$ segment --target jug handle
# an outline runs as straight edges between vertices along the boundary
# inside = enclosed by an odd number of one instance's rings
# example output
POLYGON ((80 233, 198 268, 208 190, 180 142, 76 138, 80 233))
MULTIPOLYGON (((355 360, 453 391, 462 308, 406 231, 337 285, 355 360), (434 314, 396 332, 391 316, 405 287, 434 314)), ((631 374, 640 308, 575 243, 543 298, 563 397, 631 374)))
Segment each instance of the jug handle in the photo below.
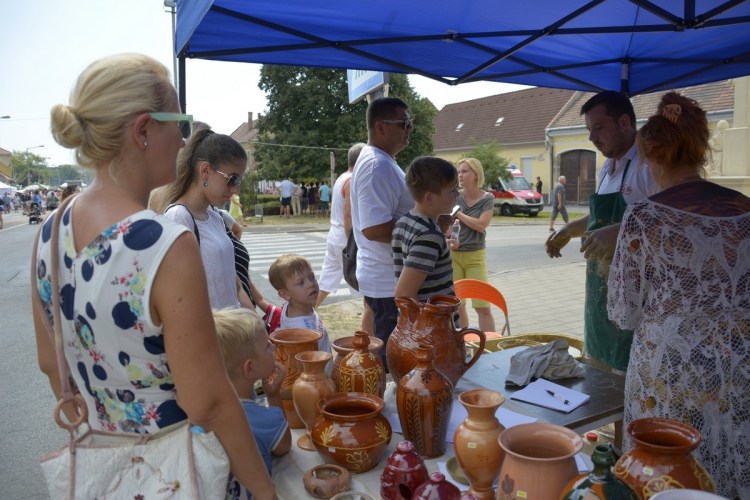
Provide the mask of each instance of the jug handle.
POLYGON ((469 334, 475 334, 479 336, 480 341, 480 345, 477 350, 475 354, 465 367, 465 371, 472 367, 478 360, 478 359, 483 352, 485 348, 486 342, 486 337, 483 331, 474 328, 463 328, 458 331, 462 338, 469 334))

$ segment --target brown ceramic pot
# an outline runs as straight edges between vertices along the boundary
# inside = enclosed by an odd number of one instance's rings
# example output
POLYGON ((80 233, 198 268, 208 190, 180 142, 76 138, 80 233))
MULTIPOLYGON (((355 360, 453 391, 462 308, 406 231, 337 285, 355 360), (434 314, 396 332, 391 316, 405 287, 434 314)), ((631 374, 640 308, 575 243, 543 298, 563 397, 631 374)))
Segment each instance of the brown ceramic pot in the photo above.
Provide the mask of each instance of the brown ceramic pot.
POLYGON ((615 462, 614 454, 609 446, 603 445, 596 445, 591 458, 595 468, 592 472, 580 475, 569 482, 560 495, 559 500, 581 500, 589 498, 603 500, 638 500, 638 496, 625 484, 613 475, 612 468, 615 462))
POLYGON ((303 483, 306 489, 313 497, 321 499, 326 499, 330 498, 338 493, 345 491, 349 488, 351 481, 350 473, 344 468, 337 465, 329 464, 315 466, 306 472, 303 478, 303 483))
POLYGON ((341 392, 362 392, 375 395, 382 399, 385 391, 386 380, 384 367, 380 357, 370 352, 368 348, 370 341, 366 332, 357 331, 353 340, 353 351, 344 357, 339 369, 339 386, 341 392))
POLYGON ((433 295, 427 302, 422 304, 411 298, 395 298, 399 311, 399 320, 386 345, 386 357, 389 370, 395 380, 399 380, 416 366, 416 350, 420 344, 431 345, 435 350, 435 367, 450 380, 454 387, 463 375, 478 359, 484 350, 486 338, 483 332, 472 328, 456 329, 452 318, 460 304, 460 300, 453 296, 441 295, 433 295), (472 332, 480 337, 480 345, 472 360, 466 361, 464 336, 472 332))
POLYGON ((416 366, 399 381, 396 392, 396 405, 404 437, 413 443, 417 452, 424 458, 434 458, 445 454, 447 429, 453 402, 453 386, 446 376, 439 372, 433 364, 434 352, 431 346, 420 346, 416 351, 416 366))
MULTIPOLYGON (((346 355, 353 351, 353 344, 354 336, 340 337, 331 343, 332 349, 337 353, 334 359, 331 372, 331 379, 335 382, 337 392, 340 392, 339 377, 339 370, 341 363, 346 355)), ((368 346, 369 351, 376 356, 383 346, 383 341, 373 336, 369 336, 370 343, 368 346)))
POLYGON ((411 500, 415 489, 427 480, 428 474, 424 461, 415 450, 412 442, 402 441, 396 445, 396 451, 388 458, 383 472, 380 477, 381 483, 380 495, 385 500, 411 500))
POLYGON ((374 395, 363 393, 338 393, 327 397, 318 403, 320 412, 311 429, 311 439, 316 450, 325 462, 340 465, 353 473, 365 472, 374 468, 387 450, 392 434, 390 423, 381 413, 385 405, 381 399, 374 395))
POLYGON ((501 433, 498 440, 506 455, 501 465, 496 500, 514 500, 519 498, 538 499, 556 499, 567 483, 578 474, 575 457, 583 445, 581 437, 573 431, 558 425, 538 423, 530 423, 515 426, 507 429, 501 433))
POLYGON ((461 496, 461 492, 457 487, 446 480, 444 475, 438 472, 430 475, 426 482, 417 488, 414 493, 413 500, 460 500, 461 496))
POLYGON ((465 391, 459 396, 459 400, 467 410, 468 416, 457 428, 454 434, 454 450, 458 463, 471 486, 469 492, 475 495, 480 500, 491 500, 494 496, 493 484, 496 479, 505 454, 499 443, 498 438, 501 432, 505 430, 495 416, 496 411, 504 401, 504 396, 496 391, 484 389, 465 391))
POLYGON ((294 383, 303 371, 302 364, 295 357, 297 353, 308 351, 316 351, 318 347, 318 340, 323 336, 319 331, 308 329, 280 329, 270 334, 270 340, 276 345, 275 354, 276 361, 287 368, 287 373, 282 383, 281 389, 282 405, 286 419, 290 428, 295 429, 306 428, 295 409, 292 398, 292 388, 294 383))
POLYGON ((692 451, 696 449, 702 440, 700 432, 688 424, 669 419, 655 418, 643 418, 631 422, 627 428, 627 433, 635 447, 622 456, 615 465, 614 474, 635 491, 640 498, 645 500, 662 491, 672 489, 692 489, 715 493, 713 480, 705 469, 692 455, 692 451))
POLYGON ((335 385, 325 371, 325 366, 332 357, 330 353, 319 351, 307 351, 296 355, 296 360, 303 365, 303 371, 293 385, 292 392, 293 401, 296 412, 303 422, 306 428, 305 434, 298 439, 297 444, 301 449, 308 451, 315 451, 309 436, 312 424, 319 414, 318 401, 336 392, 335 385))

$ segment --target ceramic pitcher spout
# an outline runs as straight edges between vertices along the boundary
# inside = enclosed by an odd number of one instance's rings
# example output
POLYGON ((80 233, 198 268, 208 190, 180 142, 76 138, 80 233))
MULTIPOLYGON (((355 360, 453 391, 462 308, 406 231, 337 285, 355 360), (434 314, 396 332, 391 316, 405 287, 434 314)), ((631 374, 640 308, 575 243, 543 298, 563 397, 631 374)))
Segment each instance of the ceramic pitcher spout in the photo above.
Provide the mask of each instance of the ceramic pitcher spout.
POLYGON ((415 299, 411 297, 399 297, 394 298, 400 313, 400 318, 407 318, 409 325, 413 325, 417 320, 421 313, 421 304, 415 299))

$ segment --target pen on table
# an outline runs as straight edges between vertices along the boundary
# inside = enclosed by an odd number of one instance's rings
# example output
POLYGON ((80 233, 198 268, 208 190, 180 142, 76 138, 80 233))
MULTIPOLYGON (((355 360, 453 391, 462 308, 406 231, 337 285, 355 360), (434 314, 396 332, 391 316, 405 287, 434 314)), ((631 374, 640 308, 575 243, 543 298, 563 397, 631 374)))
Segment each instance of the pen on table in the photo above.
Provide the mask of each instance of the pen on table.
POLYGON ((565 399, 559 395, 548 389, 545 389, 547 393, 563 402, 565 405, 569 404, 569 401, 565 399))

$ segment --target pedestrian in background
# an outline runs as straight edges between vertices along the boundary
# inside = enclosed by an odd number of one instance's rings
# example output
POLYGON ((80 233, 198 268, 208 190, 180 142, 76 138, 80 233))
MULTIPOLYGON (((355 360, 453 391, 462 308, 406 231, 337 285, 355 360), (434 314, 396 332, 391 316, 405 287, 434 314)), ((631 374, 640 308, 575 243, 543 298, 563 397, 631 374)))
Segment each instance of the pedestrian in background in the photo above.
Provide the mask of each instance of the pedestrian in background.
POLYGON ((309 184, 305 184, 301 183, 300 186, 301 190, 300 201, 301 214, 306 214, 308 209, 308 196, 309 184))
POLYGON ((550 231, 553 232, 555 231, 553 226, 558 214, 562 215, 565 224, 568 224, 569 220, 565 202, 565 188, 566 180, 565 176, 559 176, 558 182, 555 186, 553 191, 552 208, 552 212, 550 220, 550 231))
POLYGON ((317 188, 315 183, 311 183, 308 192, 308 197, 309 211, 311 215, 317 213, 317 195, 318 197, 317 188))
MULTIPOLYGON (((328 218, 330 214, 329 203, 330 202, 331 188, 327 185, 327 181, 323 180, 318 191, 319 191, 319 211, 323 213, 323 218, 328 218)), ((316 218, 318 217, 318 213, 316 210, 316 218)))
POLYGON ((295 186, 292 195, 292 211, 294 216, 296 217, 300 216, 301 212, 301 205, 300 198, 302 193, 302 189, 300 183, 295 179, 294 184, 295 186))
POLYGON ((535 186, 537 193, 542 194, 542 188, 543 184, 540 177, 537 177, 537 182, 536 180, 535 186))

